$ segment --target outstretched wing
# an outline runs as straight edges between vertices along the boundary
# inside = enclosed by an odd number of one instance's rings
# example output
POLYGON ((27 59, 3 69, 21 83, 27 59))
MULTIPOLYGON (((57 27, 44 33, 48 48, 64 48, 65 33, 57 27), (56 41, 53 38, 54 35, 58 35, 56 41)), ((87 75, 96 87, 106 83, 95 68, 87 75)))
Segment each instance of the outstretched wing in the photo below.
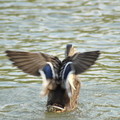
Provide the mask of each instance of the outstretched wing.
POLYGON ((99 56, 100 55, 100 51, 92 51, 90 52, 78 53, 74 54, 71 58, 71 60, 73 64, 75 72, 75 74, 79 74, 86 71, 88 69, 93 65, 99 56))
POLYGON ((10 60, 14 63, 12 64, 18 67, 18 68, 22 70, 26 73, 33 75, 38 76, 40 75, 39 70, 43 68, 47 63, 48 62, 52 62, 54 58, 55 57, 42 53, 33 53, 27 52, 11 51, 7 50, 6 52, 8 57, 9 57, 9 61, 10 60))
POLYGON ((62 82, 65 88, 66 86, 67 88, 68 82, 69 84, 75 91, 74 82, 74 76, 81 73, 86 71, 88 69, 94 64, 98 57, 100 53, 99 51, 90 51, 92 52, 77 53, 76 53, 72 56, 68 56, 67 58, 63 60, 62 64, 63 66, 61 68, 60 76, 62 80, 62 82))
POLYGON ((57 57, 51 56, 47 54, 41 53, 35 53, 25 52, 15 51, 11 51, 7 50, 6 53, 9 58, 13 63, 13 65, 17 66, 18 68, 22 70, 26 73, 37 76, 40 76, 41 75, 43 79, 43 87, 42 94, 46 95, 48 91, 48 89, 54 89, 56 85, 55 80, 56 80, 58 76, 59 66, 61 62, 57 57))

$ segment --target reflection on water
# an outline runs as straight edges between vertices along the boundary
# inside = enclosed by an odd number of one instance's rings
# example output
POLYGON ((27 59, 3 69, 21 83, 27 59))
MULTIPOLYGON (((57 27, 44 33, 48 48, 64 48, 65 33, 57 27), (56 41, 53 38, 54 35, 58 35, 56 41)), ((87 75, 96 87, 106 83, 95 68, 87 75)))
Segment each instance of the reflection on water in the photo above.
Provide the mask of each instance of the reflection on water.
POLYGON ((72 0, 62 0, 58 1, 50 0, 21 0, 17 0, 13 1, 9 0, 1 0, 0 3, 0 116, 1 120, 50 120, 59 119, 68 120, 72 119, 81 120, 120 120, 120 105, 119 103, 120 97, 120 42, 119 37, 120 39, 120 13, 119 0, 109 0, 103 1, 97 0, 92 1, 86 0, 82 1, 72 0), (81 81, 82 85, 79 103, 78 108, 74 111, 67 113, 58 114, 48 113, 45 112, 46 98, 41 98, 39 94, 41 87, 41 78, 28 75, 22 72, 16 68, 12 67, 11 62, 7 60, 7 57, 5 57, 4 51, 8 49, 20 50, 29 51, 33 52, 40 51, 55 55, 57 54, 61 59, 64 57, 64 53, 65 45, 69 43, 73 43, 77 47, 80 52, 95 50, 101 50, 102 53, 99 60, 97 62, 90 70, 80 76, 81 81))

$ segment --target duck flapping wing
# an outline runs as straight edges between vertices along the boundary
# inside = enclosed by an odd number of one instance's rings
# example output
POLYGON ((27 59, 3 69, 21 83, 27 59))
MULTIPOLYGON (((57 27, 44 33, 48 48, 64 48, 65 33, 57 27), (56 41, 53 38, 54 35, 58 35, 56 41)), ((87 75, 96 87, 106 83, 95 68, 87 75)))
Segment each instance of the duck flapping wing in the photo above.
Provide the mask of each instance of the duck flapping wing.
POLYGON ((81 73, 86 71, 88 69, 94 64, 98 57, 99 57, 100 53, 99 51, 95 51, 80 53, 75 51, 74 47, 70 44, 69 43, 66 47, 66 52, 65 57, 66 57, 62 62, 56 57, 51 55, 45 54, 41 52, 37 53, 25 52, 17 51, 13 51, 7 50, 6 53, 9 58, 13 63, 13 65, 17 66, 18 68, 22 70, 26 73, 36 76, 40 76, 41 75, 43 79, 43 94, 47 94, 49 92, 45 92, 47 91, 55 89, 57 83, 59 78, 59 82, 62 81, 62 87, 65 88, 69 89, 72 88, 75 90, 74 82, 75 78, 75 76, 81 73))
POLYGON ((68 91, 72 91, 70 90, 71 88, 75 90, 74 82, 75 78, 75 76, 86 71, 88 69, 94 64, 98 57, 99 57, 100 53, 99 51, 90 51, 92 52, 88 52, 80 53, 78 52, 71 56, 66 57, 63 61, 62 64, 60 75, 62 80, 62 86, 68 90, 68 91))
POLYGON ((13 51, 7 50, 6 53, 9 58, 13 63, 13 65, 17 66, 20 69, 26 73, 36 76, 40 76, 41 75, 43 79, 44 95, 46 90, 50 88, 51 89, 55 88, 55 82, 52 81, 56 79, 57 79, 58 75, 60 61, 57 57, 42 53, 41 52, 37 53, 25 52, 17 51, 13 51))
POLYGON ((91 51, 91 52, 77 53, 75 54, 70 58, 72 63, 73 63, 74 70, 76 75, 86 71, 88 69, 94 64, 98 57, 99 57, 100 53, 99 51, 91 51))

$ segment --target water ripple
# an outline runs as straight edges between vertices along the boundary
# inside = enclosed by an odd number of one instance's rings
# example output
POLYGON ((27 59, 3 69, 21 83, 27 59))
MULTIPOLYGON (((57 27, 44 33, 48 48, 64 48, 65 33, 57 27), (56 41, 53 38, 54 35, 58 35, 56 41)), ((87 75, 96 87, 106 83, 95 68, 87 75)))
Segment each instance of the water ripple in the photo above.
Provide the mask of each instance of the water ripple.
POLYGON ((119 42, 120 34, 120 13, 119 0, 94 1, 84 0, 86 1, 68 0, 62 0, 58 1, 50 0, 18 0, 14 1, 8 0, 0 0, 0 27, 1 25, 0 34, 0 87, 0 118, 7 120, 15 120, 21 118, 21 120, 38 119, 42 120, 55 119, 67 119, 86 120, 90 119, 94 120, 98 119, 99 120, 120 119, 119 111, 120 87, 120 73, 119 75, 120 67, 120 40, 119 42), (41 89, 41 78, 27 75, 21 71, 14 67, 12 67, 11 63, 5 55, 4 51, 8 49, 25 51, 34 52, 44 52, 53 55, 57 55, 62 60, 64 56, 65 45, 69 43, 73 43, 77 49, 81 52, 97 50, 101 51, 100 57, 92 68, 87 71, 79 76, 82 83, 82 85, 78 109, 69 113, 57 114, 53 114, 45 113, 46 98, 39 97, 39 92, 41 89))

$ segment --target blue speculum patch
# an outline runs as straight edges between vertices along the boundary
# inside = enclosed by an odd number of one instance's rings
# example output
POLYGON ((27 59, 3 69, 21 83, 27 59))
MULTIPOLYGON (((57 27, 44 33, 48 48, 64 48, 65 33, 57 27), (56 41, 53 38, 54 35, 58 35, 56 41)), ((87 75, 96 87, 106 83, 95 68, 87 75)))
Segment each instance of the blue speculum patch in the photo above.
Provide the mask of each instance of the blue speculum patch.
POLYGON ((71 64, 68 64, 65 69, 63 77, 63 78, 65 81, 70 71, 72 71, 72 69, 71 64))
POLYGON ((46 79, 53 79, 53 75, 52 70, 49 64, 47 64, 43 69, 44 74, 45 72, 46 79))

